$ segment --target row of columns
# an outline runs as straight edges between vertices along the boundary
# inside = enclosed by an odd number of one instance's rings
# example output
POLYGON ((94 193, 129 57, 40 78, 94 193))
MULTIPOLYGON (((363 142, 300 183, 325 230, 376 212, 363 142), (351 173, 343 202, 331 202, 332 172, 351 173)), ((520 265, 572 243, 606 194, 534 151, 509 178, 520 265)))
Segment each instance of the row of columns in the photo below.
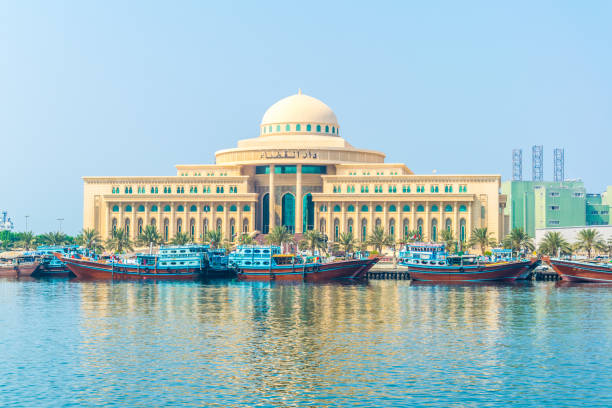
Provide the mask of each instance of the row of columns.
MULTIPOLYGON (((295 206, 295 219, 294 224, 296 233, 303 233, 303 207, 302 184, 302 164, 296 164, 296 183, 295 206)), ((271 164, 269 167, 269 220, 268 224, 270 230, 276 226, 276 215, 275 172, 275 165, 271 164)))

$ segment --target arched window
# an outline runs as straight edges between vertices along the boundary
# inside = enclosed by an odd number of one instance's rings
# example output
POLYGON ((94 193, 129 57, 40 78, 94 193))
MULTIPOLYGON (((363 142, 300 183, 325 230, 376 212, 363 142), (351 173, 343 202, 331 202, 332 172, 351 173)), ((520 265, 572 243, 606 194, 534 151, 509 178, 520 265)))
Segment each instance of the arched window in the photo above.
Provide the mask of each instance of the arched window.
POLYGON ((339 236, 339 219, 335 218, 334 221, 334 240, 337 241, 339 236))
POLYGON ((460 241, 462 242, 466 241, 466 220, 462 218, 460 221, 460 241))
POLYGON ((402 211, 405 212, 410 212, 410 206, 408 205, 404 205, 402 211))
POLYGON ((335 134, 335 127, 332 127, 332 134, 335 134))
POLYGON ((319 231, 324 234, 326 233, 326 220, 323 218, 320 219, 319 231))
POLYGON ((380 228, 382 224, 381 221, 380 217, 379 219, 378 217, 375 221, 375 226, 376 228, 380 228))
POLYGON ((158 210, 158 206, 156 205, 152 205, 151 210, 153 212, 157 212, 158 210))
POLYGON ((406 239, 408 238, 409 230, 409 219, 407 218, 406 217, 403 221, 403 235, 404 239, 406 239))
POLYGON ((437 212, 439 211, 439 207, 436 205, 432 205, 431 210, 433 212, 437 212))
POLYGON ((210 206, 208 205, 204 205, 203 210, 203 212, 210 212, 210 206))
POLYGON ((467 210, 466 206, 465 205, 461 205, 459 208, 459 212, 466 212, 467 210))
POLYGON ((237 210, 237 209, 236 205, 231 205, 229 209, 230 212, 236 212, 237 210))
POLYGON ((352 204, 347 207, 347 212, 354 212, 355 210, 354 204, 353 206, 352 204))
POLYGON ((390 221, 389 219, 389 235, 392 235, 390 236, 395 237, 395 219, 391 219, 390 221))
POLYGON ((203 233, 204 235, 208 233, 209 228, 209 224, 208 219, 204 219, 203 222, 203 233))
POLYGON ((444 211, 447 212, 452 212, 453 210, 451 205, 446 205, 444 211))
POLYGON ((396 206, 394 205, 390 205, 389 208, 389 212, 396 212, 396 206))
POLYGON ((362 242, 366 241, 367 237, 367 221, 364 217, 361 222, 361 240, 362 242))
POLYGON ((242 233, 246 234, 247 233, 249 232, 249 220, 246 218, 243 219, 242 228, 242 233))
POLYGON ((279 132, 280 132, 281 128, 281 126, 279 125, 276 126, 276 131, 279 132))
POLYGON ((447 218, 445 224, 445 228, 447 231, 451 231, 452 227, 452 222, 450 218, 447 218))
POLYGON ((417 212, 424 212, 424 208, 423 205, 418 205, 417 208, 417 212))
POLYGON ((190 212, 197 212, 197 207, 196 205, 192 205, 190 208, 190 212))
POLYGON ((286 131, 290 131, 290 125, 288 124, 286 124, 285 129, 286 131))
POLYGON ((137 209, 138 212, 144 212, 145 210, 145 209, 144 205, 139 205, 137 209))
POLYGON ((152 218, 150 222, 150 225, 154 227, 156 227, 156 219, 154 218, 152 218))
POLYGON ((124 224, 124 230, 125 232, 129 237, 130 233, 130 219, 125 219, 124 224))
POLYGON ((375 208, 375 212, 382 212, 383 210, 382 206, 381 205, 377 205, 375 208))
POLYGON ((230 221, 230 239, 233 240, 234 240, 236 234, 235 233, 235 222, 234 218, 231 218, 230 221))
POLYGON ((325 126, 325 132, 328 133, 329 133, 329 126, 325 126))
POLYGON ((182 219, 179 218, 176 223, 177 228, 177 232, 180 233, 182 232, 182 219))
POLYGON ((321 132, 321 125, 317 125, 316 128, 316 130, 317 132, 321 132))
POLYGON ((438 229, 438 223, 437 219, 433 219, 431 223, 431 240, 433 241, 437 241, 438 237, 437 235, 438 229))
POLYGON ((352 218, 348 220, 348 232, 352 234, 353 232, 353 220, 352 218))
POLYGON ((335 205, 333 208, 333 212, 339 212, 341 211, 341 207, 339 205, 335 205))
POLYGON ((326 212, 327 210, 327 209, 326 205, 321 205, 320 208, 320 212, 326 212))
POLYGON ((165 207, 164 205, 164 212, 170 212, 171 210, 171 209, 170 205, 166 205, 165 207))
POLYGON ((366 205, 362 205, 361 210, 361 212, 367 212, 369 211, 369 207, 366 205))
POLYGON ((217 212, 223 212, 224 210, 223 206, 222 205, 218 205, 216 209, 217 212))
POLYGON ((169 237, 169 220, 166 218, 164 221, 164 240, 167 241, 169 237))
POLYGON ((127 205, 125 208, 125 212, 132 212, 132 207, 131 205, 127 205))
POLYGON ((222 232, 222 219, 220 218, 218 218, 216 224, 216 230, 220 232, 221 230, 222 232))
POLYGON ((311 132, 312 128, 311 124, 307 124, 306 129, 308 132, 311 132))
POLYGON ((119 212, 119 207, 118 205, 114 205, 112 208, 112 212, 119 212))
POLYGON ((296 126, 296 131, 301 131, 301 126, 302 125, 298 124, 296 126))
POLYGON ((419 218, 417 221, 417 230, 419 234, 421 240, 423 240, 424 239, 423 234, 423 219, 419 218))
POLYGON ((117 228, 117 220, 118 219, 114 218, 112 220, 112 229, 113 233, 116 232, 117 228))
POLYGON ((268 128, 268 132, 272 132, 273 128, 271 124, 268 128))
POLYGON ((177 211, 180 212, 184 212, 184 206, 180 205, 177 207, 177 211))
POLYGON ((243 211, 248 212, 250 211, 250 205, 247 204, 243 206, 243 211))

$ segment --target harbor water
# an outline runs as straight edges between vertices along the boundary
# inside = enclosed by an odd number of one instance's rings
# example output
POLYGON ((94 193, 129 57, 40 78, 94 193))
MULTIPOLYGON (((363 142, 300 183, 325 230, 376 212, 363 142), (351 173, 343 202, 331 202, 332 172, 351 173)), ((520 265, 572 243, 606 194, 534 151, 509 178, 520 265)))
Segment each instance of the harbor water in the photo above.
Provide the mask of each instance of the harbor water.
POLYGON ((612 285, 565 285, 556 281, 500 285, 421 285, 405 281, 374 281, 358 284, 304 284, 248 283, 228 281, 176 283, 45 281, 0 279, 0 406, 34 407, 63 406, 219 406, 320 406, 421 406, 438 407, 461 406, 566 406, 612 406, 612 285))

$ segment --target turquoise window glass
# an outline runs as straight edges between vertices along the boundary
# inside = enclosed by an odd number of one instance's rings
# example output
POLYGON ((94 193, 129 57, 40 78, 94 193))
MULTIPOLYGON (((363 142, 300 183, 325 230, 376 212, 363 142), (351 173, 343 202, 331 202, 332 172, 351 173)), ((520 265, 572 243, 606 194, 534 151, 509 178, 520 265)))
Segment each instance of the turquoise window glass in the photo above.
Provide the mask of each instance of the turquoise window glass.
POLYGON ((321 132, 321 125, 317 125, 316 130, 317 132, 321 132))
POLYGON ((423 205, 419 205, 417 208, 417 212, 424 212, 424 208, 423 205))
POLYGON ((452 212, 453 210, 451 205, 446 205, 445 208, 445 210, 443 211, 448 212, 452 212))
POLYGON ((132 207, 131 205, 127 205, 125 208, 125 211, 128 212, 132 212, 132 207))
POLYGON ((328 133, 329 133, 329 126, 325 126, 325 132, 328 133))
POLYGON ((153 205, 151 208, 152 213, 153 212, 157 212, 158 211, 158 207, 157 205, 153 205))
POLYGON ((339 212, 341 211, 341 207, 339 205, 335 205, 333 208, 333 212, 339 212))
POLYGON ((408 205, 404 205, 402 211, 405 212, 410 212, 410 206, 408 205))
POLYGON ((311 132, 312 128, 311 124, 307 124, 306 129, 308 132, 311 132))
POLYGON ((218 205, 220 206, 217 206, 216 211, 219 212, 223 212, 224 210, 223 206, 222 205, 218 205))
POLYGON ((381 212, 383 211, 382 206, 378 205, 375 207, 375 211, 377 212, 381 212))
POLYGON ((461 205, 459 208, 459 212, 466 212, 467 210, 466 206, 465 205, 461 205))
POLYGON ((139 212, 144 212, 145 210, 145 209, 144 205, 140 205, 137 210, 139 212))
POLYGON ((190 208, 190 212, 197 212, 197 207, 196 205, 192 205, 190 208))
POLYGON ((184 212, 184 206, 180 205, 179 205, 177 209, 178 212, 184 212))
POLYGON ((395 205, 390 205, 389 210, 389 212, 396 212, 397 210, 395 205))
POLYGON ((431 210, 433 212, 437 212, 439 211, 439 207, 436 205, 432 205, 431 210))
POLYGON ((302 125, 298 124, 296 126, 296 131, 301 131, 301 126, 302 125))
POLYGON ((285 129, 286 131, 290 131, 290 125, 288 124, 286 124, 285 129))
POLYGON ((237 210, 237 209, 236 205, 231 205, 229 209, 230 212, 236 212, 237 210))
POLYGON ((114 212, 118 212, 119 210, 119 206, 116 205, 112 207, 112 211, 114 212))
POLYGON ((361 210, 363 212, 367 212, 369 211, 369 207, 366 205, 362 205, 361 210))
POLYGON ((171 209, 170 205, 166 205, 165 207, 164 205, 164 212, 170 212, 171 210, 171 209))
POLYGON ((355 207, 353 205, 349 205, 347 209, 347 212, 353 212, 355 211, 355 207))
POLYGON ((248 205, 244 205, 243 210, 243 211, 247 212, 250 211, 250 205, 246 204, 248 205))

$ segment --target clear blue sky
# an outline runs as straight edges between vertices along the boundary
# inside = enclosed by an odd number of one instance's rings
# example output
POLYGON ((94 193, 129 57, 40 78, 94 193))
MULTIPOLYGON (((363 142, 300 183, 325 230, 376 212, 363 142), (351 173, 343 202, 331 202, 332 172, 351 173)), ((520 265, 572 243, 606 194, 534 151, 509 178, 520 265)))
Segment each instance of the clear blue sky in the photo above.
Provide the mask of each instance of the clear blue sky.
MULTIPOLYGON (((529 158, 532 144, 545 145, 545 177, 552 178, 552 149, 557 146, 566 148, 566 176, 585 180, 589 192, 600 192, 611 183, 612 108, 612 1, 444 2, 298 2, 106 1, 40 2, 3 0, 0 10, 0 207, 8 210, 22 231, 26 214, 35 233, 58 229, 57 217, 64 217, 64 232, 75 234, 82 226, 82 176, 129 175, 174 175, 174 164, 213 163, 215 150, 235 146, 237 140, 257 136, 259 121, 268 106, 300 89, 330 105, 338 116, 344 137, 355 146, 385 151, 388 162, 402 162, 417 173, 497 173, 510 178, 512 148, 521 147, 529 158)), ((525 159, 523 175, 530 177, 530 158, 525 159)))

